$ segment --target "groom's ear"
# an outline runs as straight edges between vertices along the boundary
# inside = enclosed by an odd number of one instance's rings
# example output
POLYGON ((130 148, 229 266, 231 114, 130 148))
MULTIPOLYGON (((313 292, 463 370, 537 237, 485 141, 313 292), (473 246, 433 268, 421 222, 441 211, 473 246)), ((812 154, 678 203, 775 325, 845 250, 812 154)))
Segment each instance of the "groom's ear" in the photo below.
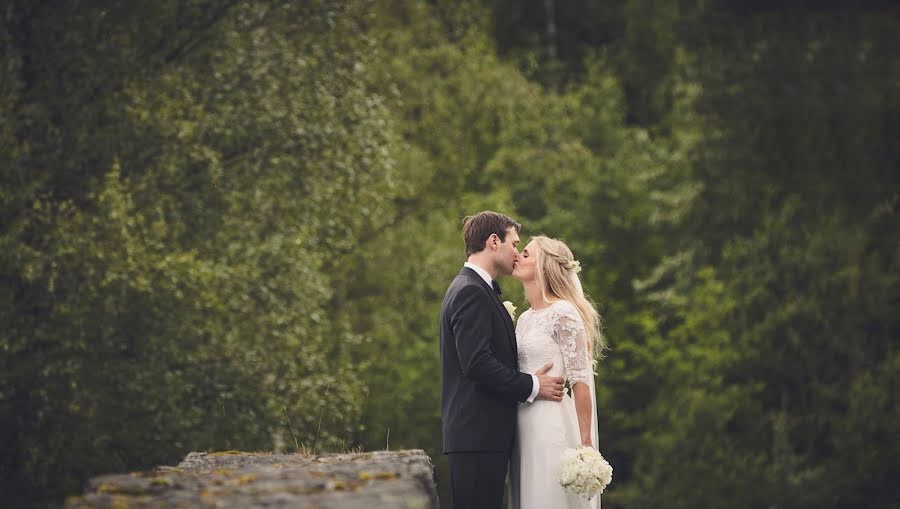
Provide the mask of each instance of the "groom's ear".
POLYGON ((494 249, 502 243, 499 237, 496 233, 492 233, 488 238, 485 244, 485 249, 494 249))

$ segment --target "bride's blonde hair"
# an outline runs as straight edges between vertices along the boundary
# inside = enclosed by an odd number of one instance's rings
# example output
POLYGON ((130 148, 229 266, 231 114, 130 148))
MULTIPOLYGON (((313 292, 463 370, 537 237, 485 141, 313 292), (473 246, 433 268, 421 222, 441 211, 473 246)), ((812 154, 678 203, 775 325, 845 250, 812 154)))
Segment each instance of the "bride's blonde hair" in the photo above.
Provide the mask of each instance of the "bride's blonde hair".
POLYGON ((602 326, 600 316, 593 304, 584 293, 578 274, 581 270, 580 263, 575 259, 571 250, 563 241, 543 236, 535 236, 530 239, 539 247, 535 254, 536 268, 536 280, 542 292, 542 296, 545 302, 549 302, 547 290, 556 298, 567 300, 575 306, 584 323, 587 337, 588 348, 592 355, 593 362, 603 357, 603 352, 607 347, 606 340, 601 331, 602 326))

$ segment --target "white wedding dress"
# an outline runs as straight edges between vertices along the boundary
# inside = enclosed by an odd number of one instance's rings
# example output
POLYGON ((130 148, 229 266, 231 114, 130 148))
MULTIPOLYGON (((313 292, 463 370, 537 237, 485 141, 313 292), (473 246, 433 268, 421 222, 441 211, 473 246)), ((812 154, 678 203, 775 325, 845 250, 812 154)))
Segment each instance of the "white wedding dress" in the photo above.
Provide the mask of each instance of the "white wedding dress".
MULTIPOLYGON (((536 400, 532 403, 523 403, 519 405, 517 434, 510 464, 509 509, 600 509, 599 495, 590 500, 566 493, 558 481, 558 469, 563 451, 568 448, 576 448, 582 445, 574 400, 571 395, 565 395, 562 402, 536 400)), ((598 445, 596 398, 591 358, 588 353, 584 324, 574 305, 568 301, 561 300, 539 310, 528 309, 518 318, 516 326, 519 371, 532 374, 552 360, 553 366, 547 374, 566 378, 572 386, 576 382, 584 382, 590 386, 592 406, 592 443, 595 449, 598 445)))

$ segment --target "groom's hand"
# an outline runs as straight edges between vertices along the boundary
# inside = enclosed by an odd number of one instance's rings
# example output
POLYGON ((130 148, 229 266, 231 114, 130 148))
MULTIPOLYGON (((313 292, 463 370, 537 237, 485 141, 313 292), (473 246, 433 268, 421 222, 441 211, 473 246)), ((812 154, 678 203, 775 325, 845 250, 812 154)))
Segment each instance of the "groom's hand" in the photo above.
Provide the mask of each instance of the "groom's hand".
POLYGON ((552 367, 553 363, 551 361, 535 373, 539 382, 539 392, 535 399, 540 399, 552 401, 561 401, 563 394, 563 386, 564 380, 560 377, 545 375, 552 367))

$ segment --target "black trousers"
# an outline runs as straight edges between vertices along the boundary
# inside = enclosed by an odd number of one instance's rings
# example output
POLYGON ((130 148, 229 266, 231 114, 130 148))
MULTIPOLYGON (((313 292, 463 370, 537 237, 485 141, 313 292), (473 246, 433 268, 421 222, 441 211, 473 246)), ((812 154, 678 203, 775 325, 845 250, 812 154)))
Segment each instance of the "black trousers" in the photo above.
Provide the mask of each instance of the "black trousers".
POLYGON ((452 498, 452 508, 457 509, 501 509, 510 453, 498 452, 470 452, 468 453, 451 453, 447 455, 449 463, 452 498))

